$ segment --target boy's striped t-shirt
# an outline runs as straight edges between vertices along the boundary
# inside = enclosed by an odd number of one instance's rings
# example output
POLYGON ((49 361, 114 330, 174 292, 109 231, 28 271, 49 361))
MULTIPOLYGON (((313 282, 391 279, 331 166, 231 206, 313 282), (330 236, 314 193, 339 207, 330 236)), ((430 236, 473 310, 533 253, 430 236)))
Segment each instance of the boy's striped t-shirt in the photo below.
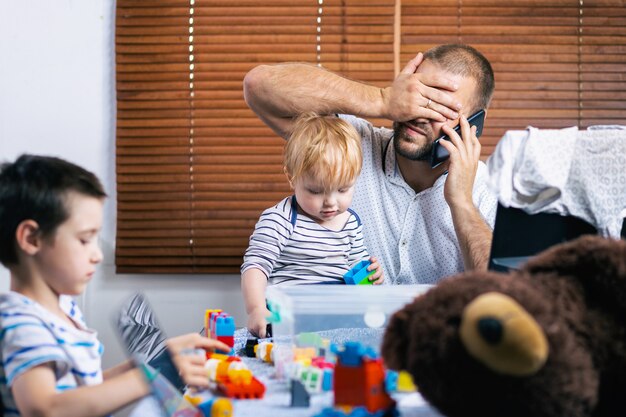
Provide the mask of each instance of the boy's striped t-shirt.
POLYGON ((77 325, 72 326, 47 310, 43 306, 20 294, 13 292, 0 294, 0 388, 6 416, 19 416, 11 391, 11 386, 19 376, 33 367, 46 363, 53 363, 56 379, 56 388, 58 392, 84 385, 93 385, 103 382, 101 360, 103 349, 96 332, 87 328, 83 320, 81 312, 73 299, 67 296, 60 296, 60 307, 77 325))

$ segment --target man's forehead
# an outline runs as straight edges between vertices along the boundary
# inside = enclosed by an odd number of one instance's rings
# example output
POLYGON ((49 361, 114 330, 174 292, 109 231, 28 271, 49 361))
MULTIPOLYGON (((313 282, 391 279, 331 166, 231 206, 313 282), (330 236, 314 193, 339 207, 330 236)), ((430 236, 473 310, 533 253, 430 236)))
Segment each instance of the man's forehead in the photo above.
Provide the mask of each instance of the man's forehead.
POLYGON ((455 81, 468 80, 473 80, 471 76, 467 75, 462 75, 454 73, 431 61, 425 59, 420 65, 417 69, 415 73, 430 74, 437 74, 451 79, 455 81))

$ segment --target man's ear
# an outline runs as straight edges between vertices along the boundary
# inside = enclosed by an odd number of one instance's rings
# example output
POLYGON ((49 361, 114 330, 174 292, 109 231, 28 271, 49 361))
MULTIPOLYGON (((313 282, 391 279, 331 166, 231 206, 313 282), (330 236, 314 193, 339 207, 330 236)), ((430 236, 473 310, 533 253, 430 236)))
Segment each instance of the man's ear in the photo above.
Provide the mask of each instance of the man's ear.
POLYGON ((288 172, 286 166, 284 166, 283 169, 284 174, 285 174, 291 188, 293 189, 295 188, 291 177, 288 172))
POLYGON ((28 255, 35 255, 40 250, 42 241, 40 228, 37 222, 31 219, 28 219, 21 222, 16 229, 16 242, 18 247, 28 255))

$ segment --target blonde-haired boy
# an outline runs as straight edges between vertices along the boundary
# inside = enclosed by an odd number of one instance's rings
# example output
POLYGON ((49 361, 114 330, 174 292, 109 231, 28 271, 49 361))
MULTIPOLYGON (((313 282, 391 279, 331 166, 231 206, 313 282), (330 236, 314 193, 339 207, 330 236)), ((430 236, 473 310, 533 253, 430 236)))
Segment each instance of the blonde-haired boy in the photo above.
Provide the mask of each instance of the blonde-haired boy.
POLYGON ((344 284, 343 275, 361 260, 369 259, 372 263, 367 270, 377 270, 369 279, 379 285, 383 280, 383 272, 376 258, 369 256, 363 237, 361 219, 350 207, 355 183, 362 167, 361 139, 354 127, 339 118, 306 113, 297 119, 289 141, 285 144, 284 171, 295 194, 263 212, 250 239, 250 244, 245 254, 242 269, 242 288, 248 316, 248 330, 260 337, 265 337, 266 318, 269 314, 265 300, 265 290, 268 280, 272 285, 323 284, 344 284))
MULTIPOLYGON (((0 390, 4 417, 45 416, 87 417, 107 415, 149 394, 149 389, 140 371, 127 362, 105 371, 101 369, 102 346, 95 331, 88 328, 78 307, 71 297, 82 294, 102 259, 97 236, 101 228, 105 193, 101 184, 94 174, 78 166, 58 158, 23 154, 13 163, 0 165, 0 262, 10 270, 10 292, 0 294, 0 390)), ((188 334, 168 340, 168 347, 184 381, 192 385, 208 387, 204 366, 204 355, 181 355, 183 349, 200 348, 228 349, 225 344, 194 334, 188 334)))

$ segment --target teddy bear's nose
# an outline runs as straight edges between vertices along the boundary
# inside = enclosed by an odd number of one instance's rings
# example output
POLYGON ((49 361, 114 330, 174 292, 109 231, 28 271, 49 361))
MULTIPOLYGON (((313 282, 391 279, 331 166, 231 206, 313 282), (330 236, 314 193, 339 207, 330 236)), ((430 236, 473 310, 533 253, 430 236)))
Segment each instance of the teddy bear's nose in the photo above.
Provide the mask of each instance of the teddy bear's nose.
POLYGON ((495 371, 506 375, 521 376, 531 375, 539 371, 546 362, 549 352, 549 347, 545 333, 537 321, 515 300, 511 297, 502 293, 494 292, 488 292, 478 296, 467 305, 462 314, 459 335, 462 342, 469 354, 489 368, 495 371))
POLYGON ((479 320, 477 324, 479 333, 486 342, 491 345, 495 345, 499 343, 502 339, 503 333, 503 326, 501 322, 497 319, 492 317, 487 317, 479 320))

